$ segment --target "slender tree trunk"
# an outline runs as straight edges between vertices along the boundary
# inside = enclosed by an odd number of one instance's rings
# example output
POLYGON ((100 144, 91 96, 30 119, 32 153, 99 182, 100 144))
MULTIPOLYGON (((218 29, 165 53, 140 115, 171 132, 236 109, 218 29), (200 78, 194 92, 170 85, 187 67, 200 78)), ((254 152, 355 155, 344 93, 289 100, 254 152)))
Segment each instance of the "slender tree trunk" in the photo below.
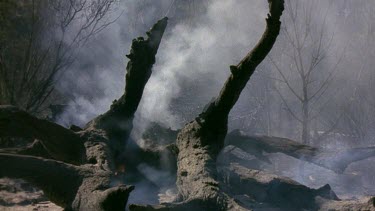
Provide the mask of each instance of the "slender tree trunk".
POLYGON ((302 127, 302 143, 305 144, 309 144, 310 138, 310 126, 308 110, 308 102, 303 102, 302 110, 303 110, 302 127))
POLYGON ((309 107, 308 90, 307 83, 304 79, 303 81, 303 92, 302 111, 302 143, 305 144, 309 144, 310 138, 310 126, 309 107))

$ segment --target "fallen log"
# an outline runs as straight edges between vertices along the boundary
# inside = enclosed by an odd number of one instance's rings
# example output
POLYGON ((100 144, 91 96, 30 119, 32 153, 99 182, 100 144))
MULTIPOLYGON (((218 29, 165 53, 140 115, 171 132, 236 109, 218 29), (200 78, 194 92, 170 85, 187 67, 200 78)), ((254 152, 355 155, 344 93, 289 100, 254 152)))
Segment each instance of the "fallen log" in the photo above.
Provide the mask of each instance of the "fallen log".
POLYGON ((309 188, 288 178, 278 176, 258 170, 249 169, 235 163, 231 163, 230 165, 225 167, 220 170, 223 182, 229 191, 234 195, 247 195, 256 203, 252 203, 255 209, 261 202, 283 210, 318 210, 318 205, 315 201, 316 196, 329 200, 340 200, 331 189, 329 185, 326 185, 318 189, 309 188))
POLYGON ((155 61, 155 56, 162 37, 167 24, 167 18, 163 18, 155 24, 147 34, 147 39, 140 37, 133 40, 127 68, 125 93, 119 100, 114 102, 108 112, 92 120, 84 130, 73 131, 53 123, 32 116, 12 106, 0 106, 0 138, 24 138, 32 141, 37 140, 33 144, 20 148, 0 149, 0 177, 6 177, 24 179, 41 189, 51 201, 67 210, 113 211, 124 210, 129 194, 135 187, 122 184, 121 176, 124 172, 117 167, 122 165, 120 157, 124 152, 127 137, 130 133, 133 117, 137 108, 145 86, 151 74, 151 68, 155 61))
MULTIPOLYGON (((19 109, 13 106, 4 105, 0 105, 0 138, 6 138, 10 137, 15 138, 38 139, 48 153, 48 155, 55 159, 69 163, 78 164, 85 162, 85 148, 83 142, 77 134, 59 125, 49 122, 49 121, 36 118, 26 112, 19 109)), ((42 152, 40 153, 44 154, 46 153, 42 152)))
POLYGON ((252 210, 320 210, 324 211, 329 210, 375 210, 375 197, 363 197, 359 199, 344 200, 340 200, 332 190, 329 185, 325 185, 318 189, 312 189, 296 182, 288 178, 277 176, 263 171, 250 169, 244 167, 235 163, 230 163, 232 164, 219 169, 223 185, 227 190, 227 192, 232 194, 235 199, 241 204, 252 210))
POLYGON ((42 190, 49 200, 66 209, 79 210, 120 210, 124 208, 129 194, 133 187, 131 186, 123 186, 111 187, 110 172, 95 168, 91 165, 80 166, 76 166, 57 161, 30 156, 7 154, 0 153, 0 165, 3 167, 0 171, 0 177, 4 177, 21 178, 30 182, 42 190), (115 200, 122 199, 119 201, 115 200))
POLYGON ((259 136, 248 136, 237 130, 228 134, 225 143, 227 145, 233 145, 265 162, 269 162, 269 160, 265 160, 263 152, 272 153, 282 153, 300 160, 306 161, 333 171, 341 175, 351 163, 363 160, 375 156, 375 147, 364 147, 333 151, 313 147, 296 142, 289 139, 277 137, 259 136))

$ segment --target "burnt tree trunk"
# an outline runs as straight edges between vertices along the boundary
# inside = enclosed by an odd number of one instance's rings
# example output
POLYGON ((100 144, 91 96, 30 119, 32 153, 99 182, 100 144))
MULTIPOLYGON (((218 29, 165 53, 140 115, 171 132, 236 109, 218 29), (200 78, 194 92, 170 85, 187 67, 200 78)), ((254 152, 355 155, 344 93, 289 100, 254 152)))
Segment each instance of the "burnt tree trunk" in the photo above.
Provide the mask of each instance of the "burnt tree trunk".
MULTIPOLYGON (((147 34, 148 39, 138 38, 133 41, 127 68, 125 93, 121 98, 113 103, 109 111, 88 123, 84 130, 71 131, 53 123, 38 119, 12 106, 0 106, 0 139, 27 139, 32 145, 0 150, 0 177, 8 177, 25 179, 43 190, 50 200, 68 210, 96 211, 113 210, 124 210, 129 195, 134 187, 121 184, 122 172, 118 167, 123 164, 123 155, 126 142, 132 129, 132 121, 142 95, 144 87, 150 77, 156 54, 168 20, 164 18, 155 24, 147 34)), ((284 0, 268 0, 270 11, 266 20, 266 29, 260 41, 255 47, 238 65, 230 67, 231 74, 225 83, 219 95, 196 119, 189 123, 178 133, 176 143, 166 145, 162 148, 139 151, 152 163, 165 151, 176 153, 178 198, 175 202, 156 206, 142 205, 130 205, 130 210, 245 210, 253 208, 265 208, 264 203, 269 204, 269 208, 294 210, 307 209, 337 209, 370 210, 374 208, 374 198, 363 201, 344 201, 340 202, 328 186, 317 189, 311 189, 290 180, 256 170, 247 169, 237 164, 231 164, 227 167, 217 166, 217 158, 224 145, 227 129, 228 115, 254 71, 270 51, 278 36, 281 24, 280 20, 284 7, 284 0), (237 195, 249 196, 250 206, 237 195)), ((258 146, 273 152, 281 151, 292 156, 308 154, 313 160, 316 152, 314 148, 287 142, 286 147, 281 142, 258 140, 251 142, 241 142, 235 144, 256 152, 258 146)), ((353 160, 373 155, 374 149, 357 150, 353 160)), ((321 158, 316 161, 320 165, 321 158)))
POLYGON ((133 40, 131 50, 128 56, 130 60, 127 66, 125 93, 119 100, 115 101, 107 112, 91 121, 83 131, 75 132, 50 122, 36 118, 12 106, 0 106, 0 139, 27 139, 34 143, 23 148, 1 149, 0 154, 0 177, 20 178, 30 182, 44 191, 45 195, 53 202, 63 207, 67 210, 98 211, 109 211, 124 210, 129 194, 134 187, 113 183, 122 172, 117 172, 117 166, 122 164, 121 155, 124 151, 126 141, 131 131, 133 117, 141 98, 144 87, 151 75, 151 71, 160 42, 167 24, 167 18, 163 18, 154 25, 147 33, 148 39, 140 37, 133 40))
MULTIPOLYGON (((266 19, 266 29, 261 39, 255 47, 238 65, 230 67, 231 74, 225 83, 219 95, 213 102, 209 104, 207 110, 202 113, 193 121, 184 126, 178 135, 176 145, 178 149, 177 164, 177 180, 176 184, 179 192, 179 202, 174 204, 170 204, 163 207, 153 207, 156 209, 165 209, 169 208, 177 210, 191 210, 195 209, 204 210, 245 210, 220 188, 218 178, 218 173, 216 169, 216 158, 224 145, 224 141, 227 131, 228 114, 237 101, 242 91, 256 68, 263 60, 270 51, 279 33, 281 24, 280 19, 284 8, 284 4, 283 0, 269 0, 269 13, 266 19)), ((129 208, 135 210, 152 209, 146 206, 131 205, 129 208)))
POLYGON ((283 9, 283 0, 274 0, 269 2, 270 12, 266 20, 267 26, 262 38, 251 52, 236 66, 230 66, 231 74, 225 83, 219 95, 198 118, 186 125, 178 135, 176 144, 179 151, 178 156, 177 187, 182 200, 187 204, 208 210, 217 210, 240 209, 233 199, 220 190, 217 174, 216 165, 216 159, 220 151, 224 145, 224 141, 227 131, 228 114, 237 101, 243 89, 254 72, 256 68, 263 60, 270 51, 279 33, 281 24, 280 19, 283 9))
POLYGON ((48 122, 50 121, 38 119, 29 114, 11 106, 1 106, 0 113, 0 139, 12 138, 37 140, 33 145, 34 149, 38 147, 41 148, 33 153, 30 147, 26 147, 23 149, 19 148, 14 150, 19 150, 21 154, 39 155, 44 157, 48 155, 51 158, 73 164, 80 164, 85 162, 85 148, 83 143, 75 133, 59 125, 48 122))
POLYGON ((105 130, 113 143, 111 147, 117 162, 123 162, 122 154, 126 145, 127 140, 133 127, 133 121, 134 115, 137 109, 143 93, 144 88, 150 77, 152 72, 152 67, 155 62, 155 57, 167 24, 167 18, 163 18, 147 32, 148 39, 144 39, 143 36, 133 40, 130 52, 127 56, 130 60, 126 66, 127 71, 125 79, 126 81, 125 93, 117 100, 115 100, 111 106, 110 110, 88 123, 86 127, 87 129, 92 128, 105 130))

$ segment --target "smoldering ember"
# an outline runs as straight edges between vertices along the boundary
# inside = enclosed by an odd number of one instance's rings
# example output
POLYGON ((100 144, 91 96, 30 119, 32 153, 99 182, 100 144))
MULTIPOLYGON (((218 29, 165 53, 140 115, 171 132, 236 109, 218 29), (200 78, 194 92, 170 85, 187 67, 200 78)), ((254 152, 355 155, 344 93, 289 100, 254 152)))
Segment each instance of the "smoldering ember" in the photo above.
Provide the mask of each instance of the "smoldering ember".
POLYGON ((77 211, 156 210, 286 210, 375 210, 375 129, 375 98, 371 91, 375 83, 375 1, 339 0, 264 0, 260 1, 202 0, 121 1, 113 0, 18 0, 2 0, 0 7, 0 210, 72 210, 77 211))

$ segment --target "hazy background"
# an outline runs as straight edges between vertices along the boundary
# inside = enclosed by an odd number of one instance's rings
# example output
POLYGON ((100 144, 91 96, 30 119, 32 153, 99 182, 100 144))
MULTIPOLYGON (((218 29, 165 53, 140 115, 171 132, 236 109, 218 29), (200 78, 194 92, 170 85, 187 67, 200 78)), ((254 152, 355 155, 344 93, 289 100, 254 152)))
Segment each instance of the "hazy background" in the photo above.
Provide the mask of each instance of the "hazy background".
MULTIPOLYGON (((146 88, 137 116, 148 121, 155 121, 177 129, 197 115, 209 100, 217 94, 229 72, 229 65, 237 64, 258 40, 265 27, 264 19, 267 11, 266 1, 225 0, 215 1, 174 1, 170 0, 154 1, 147 0, 133 1, 122 0, 112 17, 120 16, 117 21, 92 40, 81 52, 76 63, 59 82, 58 88, 70 101, 72 111, 61 117, 61 121, 68 125, 73 123, 82 125, 95 116, 107 110, 112 101, 123 94, 126 59, 124 55, 128 53, 132 39, 143 35, 159 19, 165 16, 170 18, 169 24, 158 53, 152 76, 146 88)), ((328 77, 329 85, 315 103, 311 102, 310 111, 314 118, 310 125, 310 132, 330 130, 332 125, 336 125, 334 131, 341 133, 356 133, 349 122, 358 121, 355 127, 363 127, 361 133, 371 133, 372 124, 363 119, 352 120, 348 113, 355 113, 356 119, 363 114, 368 117, 374 113, 370 108, 374 98, 369 91, 373 82, 372 66, 374 53, 374 25, 373 12, 375 4, 371 1, 340 1, 336 0, 286 1, 286 10, 283 16, 283 28, 270 57, 286 77, 289 83, 298 94, 302 96, 302 84, 291 56, 295 47, 289 41, 295 32, 310 34, 300 53, 306 70, 321 38, 321 54, 323 58, 311 76, 313 82, 308 87, 312 95, 328 77), (293 23, 290 16, 295 12, 298 19, 293 23)), ((301 117, 301 104, 287 87, 282 77, 270 59, 266 59, 253 76, 232 113, 230 120, 230 127, 257 133, 291 137, 298 140, 301 132, 300 125, 286 107, 290 108, 296 116, 301 117)), ((369 136, 360 141, 368 142, 369 136)))
MULTIPOLYGON (((80 51, 77 61, 58 83, 58 89, 66 98, 70 108, 60 117, 59 122, 65 125, 76 124, 81 126, 97 115, 106 111, 113 100, 121 96, 125 86, 124 81, 126 58, 132 39, 143 35, 159 19, 165 16, 169 16, 169 24, 159 49, 151 78, 145 89, 142 101, 136 114, 135 126, 137 134, 143 130, 148 123, 154 121, 175 129, 179 128, 199 114, 212 97, 216 96, 229 73, 229 65, 237 64, 256 43, 264 31, 267 8, 267 1, 229 0, 191 0, 187 1, 169 0, 121 0, 113 17, 118 17, 117 21, 93 39, 80 51)), ((285 137, 298 141, 302 141, 303 102, 297 98, 305 93, 311 98, 308 103, 308 144, 329 148, 344 148, 374 145, 375 96, 372 92, 375 87, 375 1, 368 0, 286 0, 286 10, 283 16, 281 33, 269 57, 260 65, 248 84, 230 115, 229 122, 229 129, 240 129, 250 134, 258 134, 285 137), (309 72, 307 86, 303 81, 300 70, 309 72)), ((334 177, 331 173, 318 168, 322 175, 328 175, 325 181, 318 182, 314 179, 301 178, 294 168, 298 164, 286 157, 274 169, 281 168, 283 173, 299 181, 318 186, 334 177)), ((374 166, 373 162, 363 161, 360 165, 363 175, 361 185, 369 187, 367 191, 373 194, 374 180, 371 170, 374 166)))

